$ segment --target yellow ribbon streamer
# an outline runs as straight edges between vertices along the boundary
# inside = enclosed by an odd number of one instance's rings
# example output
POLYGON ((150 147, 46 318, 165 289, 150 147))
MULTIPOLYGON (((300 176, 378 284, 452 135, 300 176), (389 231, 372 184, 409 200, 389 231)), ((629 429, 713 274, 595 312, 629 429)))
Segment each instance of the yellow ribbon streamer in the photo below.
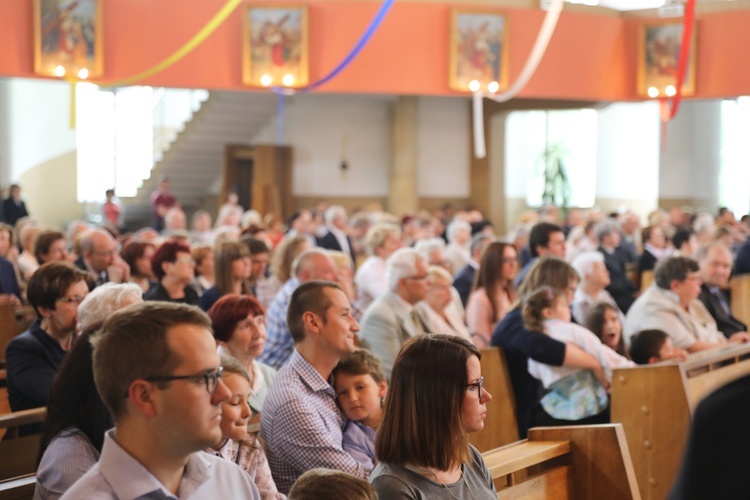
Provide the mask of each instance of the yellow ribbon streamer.
MULTIPOLYGON (((163 61, 148 69, 136 75, 113 82, 98 83, 100 86, 109 87, 113 87, 124 86, 145 79, 166 69, 178 62, 190 53, 215 31, 234 11, 241 4, 243 0, 229 0, 211 20, 194 36, 183 46, 163 61)), ((70 127, 75 129, 76 119, 75 115, 76 105, 76 86, 81 80, 74 77, 66 78, 71 84, 71 94, 70 127)))

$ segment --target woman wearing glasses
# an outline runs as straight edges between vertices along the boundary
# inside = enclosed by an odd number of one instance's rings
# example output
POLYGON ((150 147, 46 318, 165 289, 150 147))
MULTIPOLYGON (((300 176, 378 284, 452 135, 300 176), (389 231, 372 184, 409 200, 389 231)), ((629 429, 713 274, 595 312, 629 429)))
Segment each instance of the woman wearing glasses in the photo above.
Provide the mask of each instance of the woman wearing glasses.
POLYGON ((482 256, 473 290, 466 304, 466 321, 475 345, 480 348, 488 347, 493 331, 498 324, 509 311, 516 298, 514 280, 519 271, 518 255, 515 247, 511 244, 500 242, 493 242, 487 247, 482 256))
POLYGON ((251 382, 249 404, 254 413, 262 411, 263 403, 270 387, 276 376, 276 369, 255 360, 263 353, 267 337, 262 307, 254 298, 242 295, 232 294, 221 297, 207 313, 211 319, 215 337, 219 344, 219 355, 228 355, 238 360, 251 378, 251 382))
POLYGON ((167 241, 161 245, 151 259, 152 269, 158 281, 157 285, 153 287, 145 294, 144 299, 148 301, 163 301, 198 305, 198 293, 189 285, 194 277, 195 262, 192 257, 189 246, 184 243, 173 241, 167 241))
POLYGON ((486 414, 486 404, 493 397, 483 387, 479 351, 467 340, 455 336, 435 334, 415 337, 405 343, 395 362, 380 428, 375 444, 377 458, 380 462, 374 469, 370 479, 380 498, 496 499, 497 495, 492 479, 480 453, 468 443, 468 433, 482 431, 486 414))

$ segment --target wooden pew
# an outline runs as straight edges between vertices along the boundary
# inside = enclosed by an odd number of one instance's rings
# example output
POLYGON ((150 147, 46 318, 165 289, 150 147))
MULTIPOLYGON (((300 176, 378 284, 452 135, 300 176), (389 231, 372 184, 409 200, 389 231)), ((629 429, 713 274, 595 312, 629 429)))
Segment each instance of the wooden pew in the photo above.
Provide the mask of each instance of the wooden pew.
MULTIPOLYGON (((7 389, 7 369, 0 369, 0 415, 12 412, 11 411, 8 398, 7 389)), ((5 432, 4 430, 0 429, 0 440, 5 432)))
POLYGON ((483 457, 497 488, 499 499, 540 498, 598 500, 641 499, 622 426, 618 424, 607 425, 531 428, 528 439, 483 453, 483 457))
POLYGON ((641 274, 640 281, 641 285, 640 286, 641 291, 645 291, 653 282, 654 278, 654 270, 646 270, 641 274))
POLYGON ((676 478, 685 448, 692 419, 692 414, 697 404, 710 393, 729 382, 750 373, 750 344, 726 344, 715 348, 691 355, 684 363, 666 362, 633 368, 615 370, 613 375, 611 399, 611 421, 622 423, 632 456, 633 464, 642 494, 645 499, 661 499, 666 498, 676 478))
POLYGON ((515 442, 519 440, 514 395, 503 352, 501 348, 488 348, 481 351, 482 357, 481 362, 482 374, 484 378, 484 387, 494 396, 487 404, 487 416, 484 429, 480 432, 470 435, 470 442, 481 452, 494 449, 515 442))
POLYGON ((32 500, 35 489, 36 479, 35 474, 29 474, 19 477, 0 481, 0 500, 32 500))
POLYGON ((32 307, 27 306, 16 308, 8 304, 2 304, 0 307, 0 359, 5 360, 5 352, 8 344, 13 338, 27 329, 29 325, 33 322, 35 314, 32 307))
POLYGON ((734 316, 745 324, 750 326, 750 274, 736 276, 730 280, 731 294, 731 309, 734 316))
POLYGON ((15 478, 35 472, 38 452, 41 438, 39 434, 21 437, 17 437, 18 427, 34 423, 41 423, 45 417, 46 407, 0 415, 0 429, 6 430, 10 437, 0 441, 0 480, 15 478))

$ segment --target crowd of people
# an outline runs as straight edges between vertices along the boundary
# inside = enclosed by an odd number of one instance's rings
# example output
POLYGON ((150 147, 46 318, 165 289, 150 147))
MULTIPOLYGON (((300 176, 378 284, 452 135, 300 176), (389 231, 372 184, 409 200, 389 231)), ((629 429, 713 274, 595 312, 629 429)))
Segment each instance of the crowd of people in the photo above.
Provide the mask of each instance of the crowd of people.
MULTIPOLYGON (((12 340, 6 351, 8 395, 12 411, 47 406, 43 427, 26 426, 21 433, 42 433, 36 498, 77 498, 103 492, 126 498, 152 494, 183 498, 195 493, 254 498, 310 498, 325 494, 349 498, 436 498, 496 498, 493 482, 479 452, 468 443, 467 433, 482 431, 490 394, 483 385, 479 350, 496 345, 504 349, 515 400, 519 435, 525 437, 529 427, 609 422, 608 390, 614 368, 671 360, 727 342, 748 342, 747 326, 732 315, 728 293, 730 275, 750 272, 750 222, 722 209, 714 217, 678 209, 654 212, 644 221, 634 214, 575 209, 563 214, 553 206, 529 214, 509 236, 499 237, 481 213, 450 207, 398 218, 381 210, 362 210, 350 215, 339 205, 295 212, 282 227, 277 216, 242 210, 234 195, 221 208, 213 229, 208 212, 195 212, 192 227, 164 178, 152 198, 154 225, 125 234, 117 207, 107 207, 111 217, 98 228, 76 220, 63 231, 46 228, 26 214, 0 227, 0 302, 19 307, 28 303, 38 316, 28 330, 12 340), (643 288, 640 281, 653 272, 653 284, 643 288)), ((18 208, 19 192, 12 190, 9 206, 18 208)))

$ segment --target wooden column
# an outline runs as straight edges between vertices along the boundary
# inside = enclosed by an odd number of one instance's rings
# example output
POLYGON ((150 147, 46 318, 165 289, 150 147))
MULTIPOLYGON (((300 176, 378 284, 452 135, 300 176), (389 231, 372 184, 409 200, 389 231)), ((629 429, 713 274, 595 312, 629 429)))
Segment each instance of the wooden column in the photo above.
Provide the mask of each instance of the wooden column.
POLYGON ((393 137, 393 157, 390 165, 389 178, 389 189, 386 210, 398 216, 416 213, 418 209, 417 178, 417 110, 418 102, 416 96, 399 96, 393 107, 392 129, 393 137))

